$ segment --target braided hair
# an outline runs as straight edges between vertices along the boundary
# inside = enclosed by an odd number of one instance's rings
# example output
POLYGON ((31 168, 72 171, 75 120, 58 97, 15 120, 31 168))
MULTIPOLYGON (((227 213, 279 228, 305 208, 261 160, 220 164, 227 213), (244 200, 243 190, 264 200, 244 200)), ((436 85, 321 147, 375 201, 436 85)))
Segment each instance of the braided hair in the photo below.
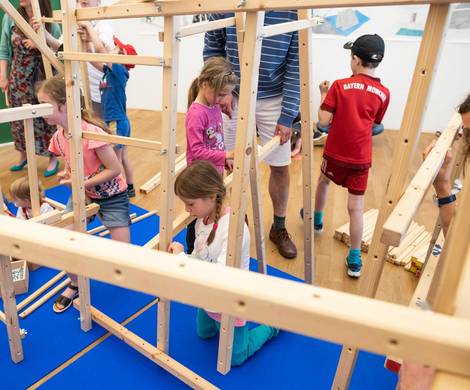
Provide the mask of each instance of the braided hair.
POLYGON ((226 190, 224 184, 222 175, 217 170, 213 164, 207 161, 200 160, 185 168, 176 178, 174 186, 175 194, 181 198, 190 199, 209 198, 214 197, 215 201, 215 211, 213 227, 207 239, 207 246, 213 242, 218 226, 218 222, 222 213, 222 209, 226 194, 226 190))

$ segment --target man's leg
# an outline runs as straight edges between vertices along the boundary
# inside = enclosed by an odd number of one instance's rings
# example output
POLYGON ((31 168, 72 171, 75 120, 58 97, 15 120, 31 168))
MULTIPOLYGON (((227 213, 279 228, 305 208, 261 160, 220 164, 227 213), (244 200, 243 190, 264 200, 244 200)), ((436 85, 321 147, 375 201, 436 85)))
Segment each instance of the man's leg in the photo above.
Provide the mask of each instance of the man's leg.
MULTIPOLYGON (((297 254, 297 250, 286 229, 285 224, 289 192, 289 165, 291 161, 291 157, 290 142, 286 142, 275 149, 264 160, 270 167, 269 192, 272 201, 273 209, 273 224, 270 231, 270 238, 276 245, 281 255, 288 259, 295 258, 297 254)), ((260 142, 263 145, 271 140, 274 136, 278 118, 280 117, 282 96, 271 98, 258 100, 256 110, 256 122, 259 133, 260 142)))

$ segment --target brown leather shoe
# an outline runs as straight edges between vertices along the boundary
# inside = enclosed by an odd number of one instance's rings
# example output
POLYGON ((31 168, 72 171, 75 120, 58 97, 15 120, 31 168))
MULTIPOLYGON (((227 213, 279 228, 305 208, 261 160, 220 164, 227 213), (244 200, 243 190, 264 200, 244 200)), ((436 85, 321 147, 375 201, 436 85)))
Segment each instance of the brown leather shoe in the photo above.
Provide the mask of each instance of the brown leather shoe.
POLYGON ((286 229, 276 229, 272 225, 269 235, 270 240, 276 245, 279 252, 282 256, 288 259, 294 259, 297 255, 297 250, 295 245, 286 229))

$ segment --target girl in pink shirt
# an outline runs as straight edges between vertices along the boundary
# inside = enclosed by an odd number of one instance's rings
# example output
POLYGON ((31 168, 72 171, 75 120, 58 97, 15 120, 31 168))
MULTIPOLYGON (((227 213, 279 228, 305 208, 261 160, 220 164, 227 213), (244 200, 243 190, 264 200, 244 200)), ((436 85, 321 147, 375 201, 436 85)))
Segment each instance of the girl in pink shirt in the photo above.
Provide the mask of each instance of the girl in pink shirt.
MULTIPOLYGON (((127 185, 121 174, 121 166, 112 145, 105 142, 82 139, 84 170, 85 179, 84 184, 86 196, 100 206, 99 216, 104 226, 108 227, 112 239, 125 242, 130 242, 130 236, 129 199, 127 193, 127 185)), ((67 114, 65 82, 63 76, 58 75, 50 79, 43 81, 37 89, 37 96, 40 103, 50 103, 53 108, 53 113, 43 118, 48 124, 57 125, 57 130, 50 141, 49 150, 55 154, 63 157, 67 168, 59 174, 60 184, 71 185, 71 162, 67 114)), ((71 306, 73 299, 78 296, 77 275, 69 275, 72 281, 68 288, 61 294, 54 304, 53 310, 59 313, 64 311, 71 306)), ((86 110, 82 110, 82 131, 89 131, 99 133, 104 133, 105 126, 90 115, 86 110)), ((72 210, 72 203, 70 198, 66 210, 72 210)))
MULTIPOLYGON (((187 144, 186 157, 188 166, 199 159, 211 162, 222 176, 226 165, 230 170, 231 164, 226 162, 233 159, 233 151, 225 151, 222 121, 222 113, 220 104, 226 96, 230 96, 238 80, 228 61, 222 57, 214 57, 207 60, 199 76, 192 83, 188 95, 188 108, 186 116, 186 130, 187 144)), ((186 240, 188 253, 192 253, 195 238, 194 234, 195 224, 194 221, 187 226, 186 240)))

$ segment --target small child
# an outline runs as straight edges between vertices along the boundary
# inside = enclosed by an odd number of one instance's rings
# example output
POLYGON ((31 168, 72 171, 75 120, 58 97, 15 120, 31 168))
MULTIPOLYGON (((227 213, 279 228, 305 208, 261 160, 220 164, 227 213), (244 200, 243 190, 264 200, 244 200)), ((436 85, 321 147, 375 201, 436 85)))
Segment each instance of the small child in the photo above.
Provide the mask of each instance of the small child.
MULTIPOLYGON (((103 118, 111 133, 119 136, 130 137, 131 131, 130 121, 129 121, 126 110, 126 88, 129 77, 129 70, 136 66, 133 64, 125 64, 92 62, 91 64, 103 74, 99 87, 101 98, 102 112, 103 118)), ((135 193, 133 173, 133 168, 129 160, 127 148, 125 145, 116 144, 115 148, 118 159, 122 164, 128 187, 127 189, 129 197, 135 197, 135 193)), ((90 22, 80 22, 81 39, 87 43, 90 41, 97 53, 109 53, 97 33, 90 22)), ((131 55, 137 55, 135 48, 131 45, 122 43, 115 35, 113 39, 115 46, 110 54, 131 55)))
MULTIPOLYGON (((195 228, 196 232, 195 248, 191 256, 201 260, 222 265, 226 265, 229 223, 229 210, 224 203, 226 192, 222 176, 211 163, 204 161, 197 161, 180 173, 175 182, 175 194, 186 204, 186 210, 197 219, 195 228)), ((232 358, 232 365, 237 366, 242 364, 257 351, 270 339, 278 335, 279 329, 264 325, 260 325, 250 330, 245 320, 238 318, 235 321, 235 327, 232 358)), ((221 315, 222 314, 199 308, 197 314, 197 332, 199 337, 206 339, 213 337, 219 332, 221 315)), ((241 265, 242 269, 249 271, 249 262, 250 234, 246 223, 244 226, 241 265)), ((183 254, 184 250, 183 246, 177 242, 172 242, 168 249, 171 254, 183 254)))
MULTIPOLYGON (((85 178, 84 184, 86 196, 99 205, 100 209, 98 214, 104 226, 108 227, 112 239, 125 242, 130 242, 130 231, 129 202, 126 183, 121 173, 122 167, 111 144, 105 142, 82 139, 84 170, 85 178)), ((59 174, 61 184, 70 185, 71 181, 71 159, 69 143, 65 82, 63 76, 57 75, 40 83, 37 87, 37 96, 40 103, 50 103, 53 108, 52 114, 44 117, 47 123, 57 125, 57 130, 51 140, 49 150, 55 154, 64 157, 66 169, 59 174)), ((61 313, 72 305, 73 299, 78 296, 77 280, 76 275, 68 275, 72 280, 71 284, 54 303, 54 312, 61 313)), ((104 133, 105 125, 91 116, 86 110, 82 110, 82 130, 99 133, 104 133)), ((71 211, 73 202, 69 198, 66 211, 71 211)))
MULTIPOLYGON (((227 96, 231 94, 238 80, 229 63, 224 57, 214 57, 207 60, 203 67, 199 76, 192 83, 188 95, 188 108, 186 116, 186 130, 187 146, 186 157, 188 166, 198 160, 211 161, 222 176, 224 173, 224 167, 230 168, 230 162, 226 161, 233 159, 233 152, 225 150, 220 102, 227 96)), ((187 253, 192 253, 194 242, 194 229, 195 221, 187 226, 187 253)))
POLYGON ((314 230, 318 233, 323 232, 323 210, 326 203, 329 180, 348 189, 348 210, 350 217, 350 228, 351 246, 346 260, 348 276, 356 278, 360 276, 362 264, 360 251, 363 231, 364 194, 367 187, 368 173, 371 166, 372 150, 372 138, 371 129, 374 124, 380 124, 389 104, 390 94, 388 89, 381 84, 380 79, 374 77, 375 70, 384 57, 385 42, 378 34, 361 36, 354 42, 345 43, 344 48, 351 50, 351 68, 353 75, 349 78, 336 80, 329 89, 329 82, 325 81, 320 84, 321 104, 319 111, 319 125, 324 128, 331 123, 324 151, 321 172, 316 192, 314 215, 314 230))
MULTIPOLYGON (((11 184, 10 191, 11 196, 14 202, 18 209, 17 210, 16 218, 20 219, 25 220, 31 219, 33 216, 32 211, 30 190, 28 178, 27 177, 23 177, 16 180, 11 184)), ((54 210, 52 206, 45 202, 43 190, 39 183, 39 190, 40 214, 44 214, 54 210)))

